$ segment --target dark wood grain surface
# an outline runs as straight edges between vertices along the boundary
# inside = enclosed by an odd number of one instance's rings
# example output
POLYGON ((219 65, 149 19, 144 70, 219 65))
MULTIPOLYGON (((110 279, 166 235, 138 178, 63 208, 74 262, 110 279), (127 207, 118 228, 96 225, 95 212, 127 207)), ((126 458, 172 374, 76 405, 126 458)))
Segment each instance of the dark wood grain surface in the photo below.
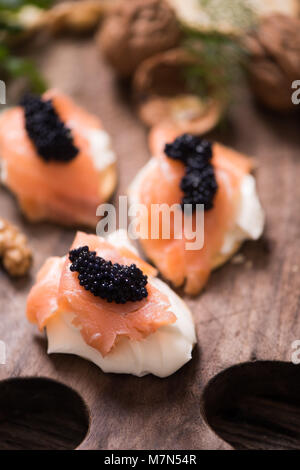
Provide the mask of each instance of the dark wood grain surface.
MULTIPOLYGON (((277 427, 268 422, 263 410, 267 410, 271 399, 259 400, 256 412, 260 418, 260 426, 251 433, 243 433, 240 427, 232 429, 235 420, 237 399, 230 386, 227 394, 225 385, 235 384, 235 392, 249 390, 252 396, 270 396, 277 389, 278 421, 283 414, 280 403, 289 404, 289 390, 294 390, 296 374, 283 374, 281 369, 272 372, 272 378, 257 392, 253 385, 261 383, 261 376, 270 374, 270 363, 261 363, 256 361, 291 361, 291 342, 300 338, 300 288, 299 284, 300 264, 300 159, 299 116, 285 117, 275 116, 257 107, 247 92, 241 89, 237 94, 228 123, 224 128, 214 133, 213 137, 247 154, 256 156, 258 165, 257 174, 259 193, 267 216, 267 226, 262 240, 245 244, 241 249, 246 261, 241 264, 229 263, 213 274, 204 292, 196 298, 186 300, 191 308, 197 325, 198 345, 194 352, 192 361, 171 377, 164 379, 148 376, 141 378, 123 375, 104 374, 95 365, 74 356, 46 354, 46 340, 25 318, 26 297, 38 269, 49 255, 61 255, 66 252, 74 235, 74 231, 47 224, 32 225, 23 220, 12 196, 2 188, 0 192, 0 214, 17 223, 27 234, 34 252, 34 264, 30 278, 12 282, 4 272, 0 271, 0 339, 7 343, 7 364, 0 366, 0 378, 32 376, 49 377, 72 387, 80 394, 90 411, 90 429, 79 449, 222 449, 231 448, 205 422, 204 413, 211 424, 219 422, 216 416, 221 411, 213 408, 226 396, 230 426, 224 434, 220 429, 227 423, 215 424, 217 432, 236 447, 253 447, 260 441, 263 448, 283 448, 283 438, 271 439, 264 445, 264 425, 271 427, 271 433, 277 433, 277 427), (251 361, 249 377, 246 372, 223 378, 221 385, 216 382, 219 400, 201 401, 201 395, 211 378, 234 365, 251 361), (285 399, 280 391, 283 380, 285 385, 285 399), (240 387, 239 380, 243 383, 249 381, 249 387, 240 387), (259 363, 264 373, 255 373, 259 363), (242 437, 232 440, 232 432, 242 437)), ((111 70, 102 61, 91 39, 78 40, 61 38, 37 44, 32 50, 50 85, 62 89, 90 111, 99 115, 112 137, 117 154, 120 180, 118 194, 124 194, 135 173, 148 161, 147 132, 131 110, 128 88, 117 83, 111 70)), ((209 396, 217 394, 212 381, 209 396)), ((299 441, 295 438, 287 447, 295 447, 299 441)), ((282 433, 286 436, 288 429, 281 422, 282 433)), ((299 412, 298 402, 294 397, 293 404, 299 412)), ((253 402, 246 409, 252 414, 253 402)))

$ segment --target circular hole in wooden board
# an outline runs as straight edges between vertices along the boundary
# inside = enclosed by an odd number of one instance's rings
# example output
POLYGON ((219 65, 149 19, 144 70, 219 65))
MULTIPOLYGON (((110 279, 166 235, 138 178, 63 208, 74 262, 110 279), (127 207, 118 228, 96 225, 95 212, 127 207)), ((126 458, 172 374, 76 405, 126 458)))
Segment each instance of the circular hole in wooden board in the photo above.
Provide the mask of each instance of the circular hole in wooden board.
POLYGON ((207 385, 202 395, 201 404, 202 412, 207 422, 214 432, 224 440, 237 449, 300 449, 300 366, 286 362, 264 361, 258 361, 234 366, 215 376, 207 385))
POLYGON ((89 428, 89 415, 87 407, 78 393, 69 387, 52 379, 35 377, 27 377, 23 378, 11 378, 0 382, 0 450, 61 450, 74 449, 84 440, 89 428))

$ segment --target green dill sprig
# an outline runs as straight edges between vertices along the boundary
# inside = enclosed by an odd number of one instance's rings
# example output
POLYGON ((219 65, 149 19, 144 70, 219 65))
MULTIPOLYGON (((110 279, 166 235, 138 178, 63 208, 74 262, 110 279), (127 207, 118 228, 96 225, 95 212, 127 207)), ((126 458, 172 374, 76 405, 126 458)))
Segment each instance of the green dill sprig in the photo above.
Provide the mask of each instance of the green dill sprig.
POLYGON ((34 92, 41 93, 47 88, 44 80, 38 71, 33 61, 16 55, 10 45, 13 40, 20 36, 24 32, 24 28, 20 19, 20 15, 25 7, 31 6, 38 8, 47 8, 52 4, 52 0, 1 0, 0 5, 0 74, 1 78, 16 78, 23 77, 27 79, 29 86, 34 92))
POLYGON ((24 77, 28 82, 29 86, 31 90, 37 93, 43 93, 46 89, 46 84, 43 78, 42 78, 35 65, 31 60, 14 55, 6 45, 0 44, 0 71, 9 78, 17 78, 24 77))
POLYGON ((208 32, 203 32, 187 29, 184 32, 183 46, 191 55, 195 57, 195 64, 187 67, 185 72, 189 89, 204 98, 212 92, 217 95, 222 99, 226 99, 230 93, 230 88, 232 84, 240 79, 243 68, 243 64, 246 58, 246 51, 237 39, 216 31, 208 32))
POLYGON ((203 0, 198 0, 198 11, 199 15, 193 24, 183 24, 183 36, 182 45, 195 59, 195 64, 186 68, 185 73, 189 89, 204 99, 212 95, 226 103, 230 100, 232 86, 242 78, 244 68, 247 58, 247 52, 240 37, 255 24, 255 15, 248 0, 203 0))

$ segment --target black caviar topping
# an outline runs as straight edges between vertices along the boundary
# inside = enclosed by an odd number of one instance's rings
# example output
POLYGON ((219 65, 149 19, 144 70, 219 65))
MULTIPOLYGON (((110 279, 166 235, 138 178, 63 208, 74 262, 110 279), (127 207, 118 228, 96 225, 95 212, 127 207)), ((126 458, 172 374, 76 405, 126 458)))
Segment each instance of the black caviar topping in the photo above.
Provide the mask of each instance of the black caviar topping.
POLYGON ((39 96, 31 94, 26 94, 20 103, 24 107, 25 117, 25 124, 26 130, 30 138, 33 142, 39 155, 48 163, 50 160, 62 162, 70 162, 78 153, 78 149, 74 144, 70 129, 66 127, 59 117, 54 108, 51 100, 43 101, 39 96))
POLYGON ((207 164, 203 169, 199 170, 192 168, 187 167, 185 176, 182 178, 181 182, 180 187, 184 193, 182 200, 182 204, 191 204, 193 209, 195 209, 196 204, 204 204, 204 209, 207 210, 213 208, 213 199, 218 187, 215 179, 214 170, 211 164, 207 164))
POLYGON ((122 305, 128 301, 139 301, 148 296, 146 287, 147 281, 147 277, 134 263, 128 266, 108 261, 96 255, 96 251, 90 251, 87 245, 69 251, 69 258, 71 262, 70 270, 73 272, 77 271, 79 273, 78 278, 80 284, 85 290, 89 290, 94 295, 105 299, 109 302, 115 302, 122 305))
POLYGON ((192 207, 192 210, 195 210, 197 204, 204 204, 204 209, 207 210, 213 208, 213 201, 218 188, 215 176, 214 168, 211 163, 212 155, 212 144, 206 140, 190 134, 183 134, 175 139, 173 143, 166 144, 165 149, 166 155, 176 160, 179 160, 184 163, 186 167, 185 174, 180 183, 180 187, 184 194, 182 201, 182 206, 189 203, 192 207))
POLYGON ((180 160, 187 165, 187 160, 190 159, 201 156, 201 161, 207 161, 211 160, 212 156, 212 152, 211 143, 197 136, 189 134, 183 134, 175 139, 172 143, 165 145, 165 153, 171 158, 180 160))

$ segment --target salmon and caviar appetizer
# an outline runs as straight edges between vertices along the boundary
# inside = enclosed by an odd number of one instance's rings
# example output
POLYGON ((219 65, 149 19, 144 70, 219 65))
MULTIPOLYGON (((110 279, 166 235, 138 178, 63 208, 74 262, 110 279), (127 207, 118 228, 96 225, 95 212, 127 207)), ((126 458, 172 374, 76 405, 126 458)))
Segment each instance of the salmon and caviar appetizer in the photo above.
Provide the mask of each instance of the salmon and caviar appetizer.
POLYGON ((162 378, 173 373, 191 359, 192 350, 196 340, 194 324, 191 313, 183 301, 163 282, 156 277, 156 270, 140 258, 128 239, 127 234, 124 230, 118 230, 105 238, 78 232, 68 255, 61 257, 52 257, 46 260, 29 295, 27 303, 27 316, 30 322, 36 323, 40 330, 46 329, 48 340, 48 353, 66 353, 75 354, 93 362, 105 372, 128 373, 140 376, 151 373, 162 378))
MULTIPOLYGON (((184 287, 185 293, 193 295, 199 293, 208 280, 212 270, 222 265, 238 251, 243 241, 247 239, 257 240, 262 235, 264 224, 264 214, 257 194, 255 180, 252 174, 253 162, 250 158, 218 143, 211 143, 204 139, 190 134, 179 134, 175 128, 166 125, 154 128, 150 134, 150 147, 153 157, 137 175, 129 189, 130 203, 143 204, 149 209, 140 216, 139 225, 150 228, 143 232, 140 241, 143 251, 158 269, 162 275, 176 287, 184 287), (186 239, 184 229, 181 237, 175 236, 175 229, 172 225, 169 238, 160 236, 163 227, 157 227, 153 232, 160 235, 155 238, 151 236, 150 227, 153 230, 153 224, 162 224, 162 220, 151 219, 151 207, 155 204, 166 204, 171 208, 175 203, 182 224, 191 217, 191 227, 196 227, 196 218, 199 207, 204 208, 203 247, 198 249, 186 249, 191 240, 186 239)), ((179 218, 174 216, 174 221, 179 218)))
POLYGON ((8 109, 0 115, 0 146, 1 182, 9 188, 16 197, 23 213, 31 221, 49 220, 61 224, 71 226, 75 225, 94 226, 97 222, 96 212, 98 205, 108 200, 116 187, 116 168, 115 155, 111 147, 110 137, 103 128, 100 120, 77 105, 68 97, 56 90, 50 90, 42 96, 26 95, 19 106, 8 109))

